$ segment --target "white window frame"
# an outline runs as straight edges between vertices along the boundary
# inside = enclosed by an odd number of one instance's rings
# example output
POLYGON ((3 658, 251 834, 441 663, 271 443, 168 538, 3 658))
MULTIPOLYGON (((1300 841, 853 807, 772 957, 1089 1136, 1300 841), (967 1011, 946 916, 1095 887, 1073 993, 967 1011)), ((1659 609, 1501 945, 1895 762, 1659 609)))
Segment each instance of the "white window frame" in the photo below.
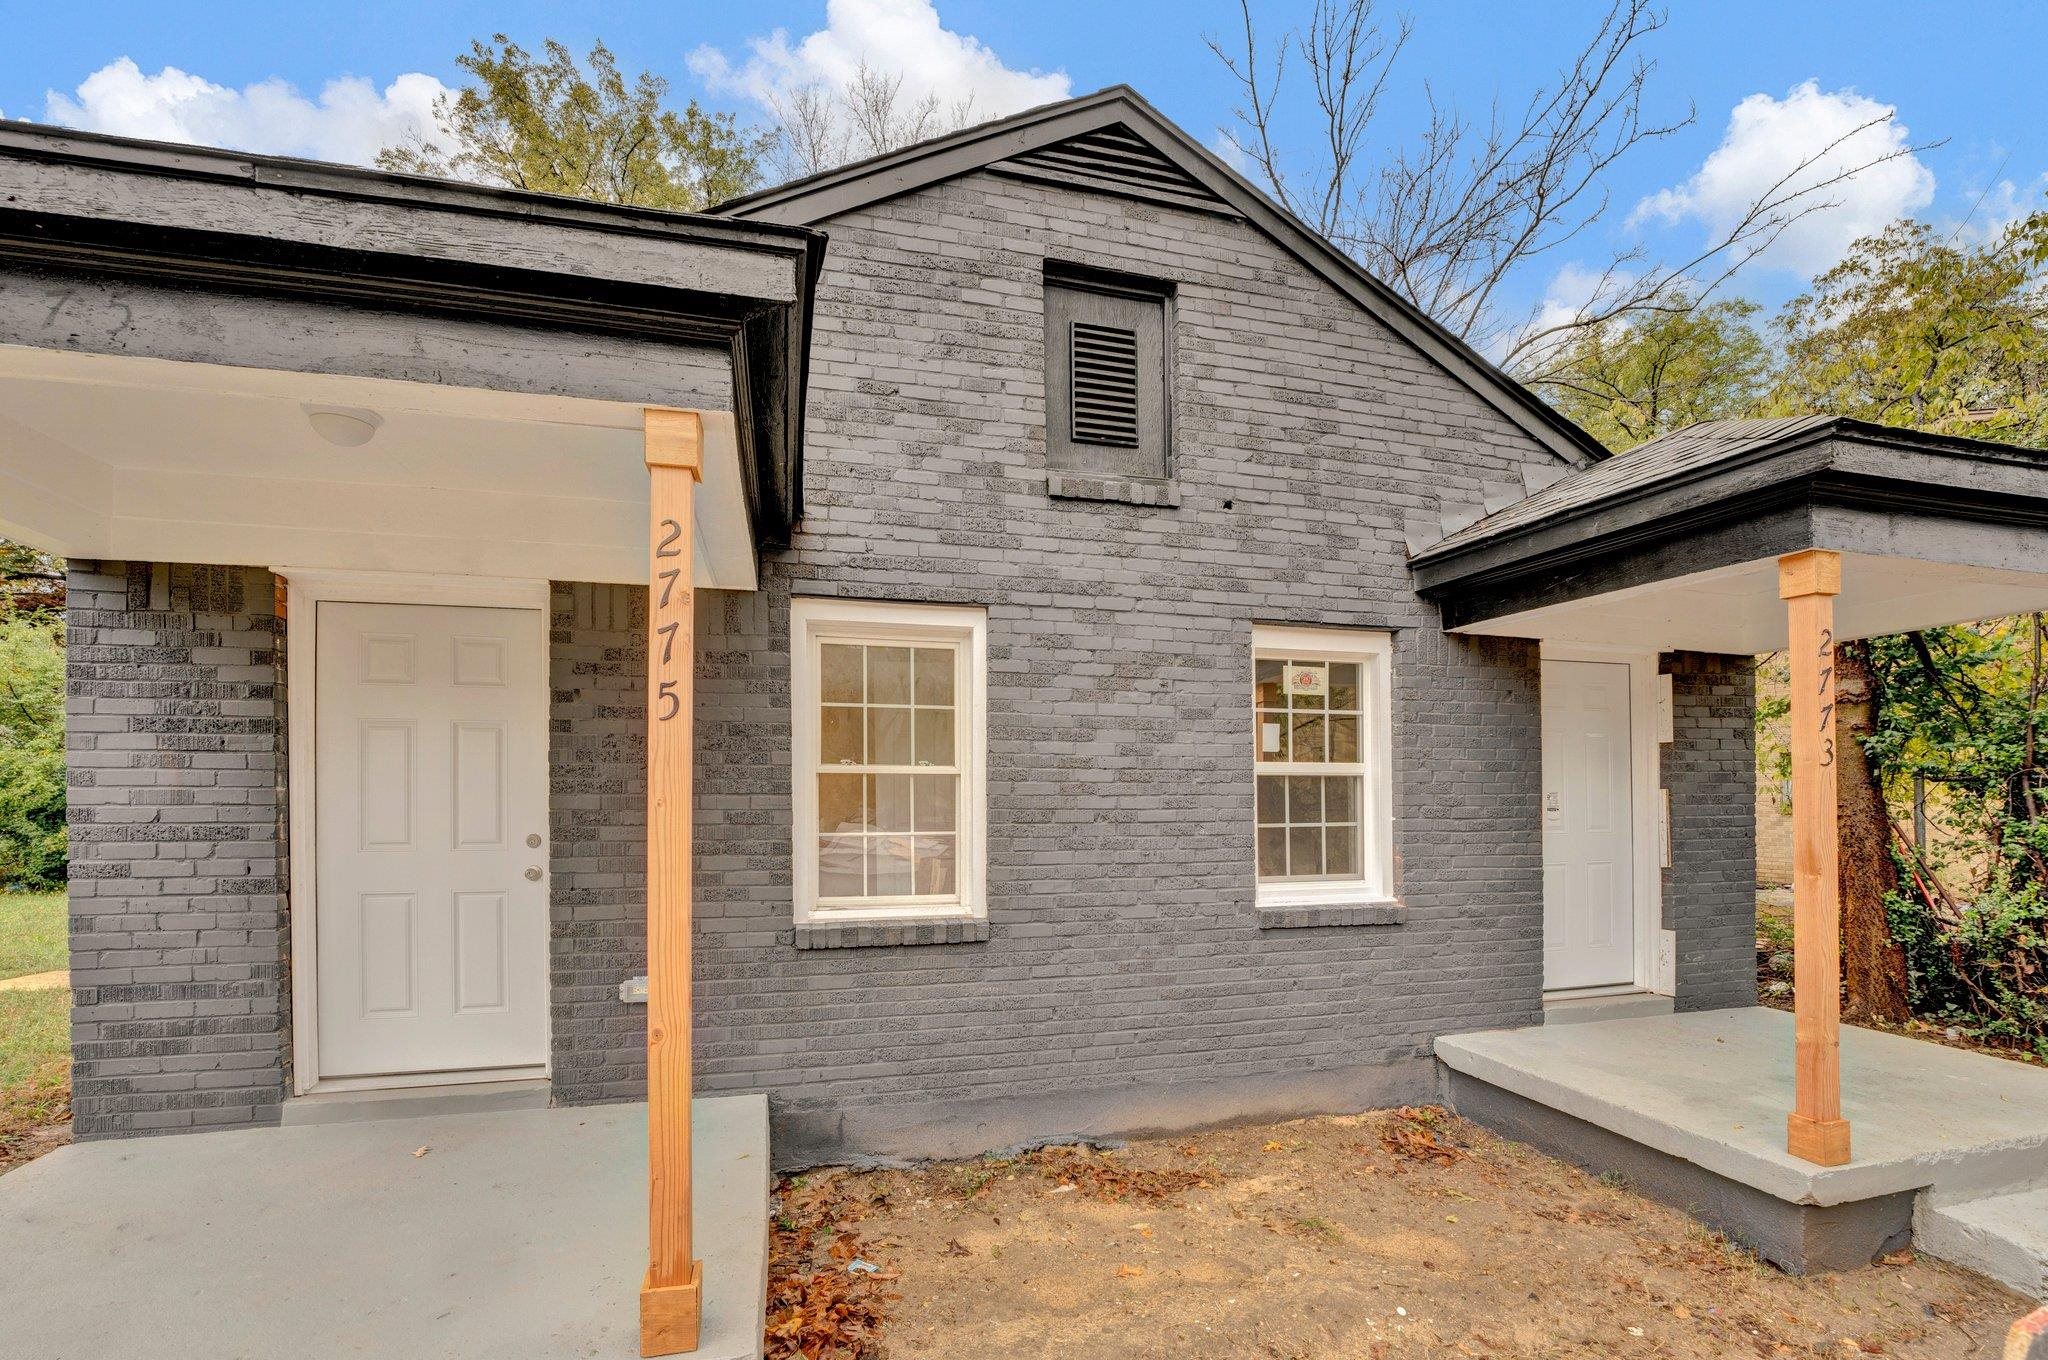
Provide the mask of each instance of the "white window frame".
POLYGON ((979 920, 985 918, 986 740, 986 611, 980 608, 799 597, 791 602, 791 670, 793 905, 795 923, 808 926, 930 920, 979 920), (960 785, 955 899, 933 902, 880 898, 853 905, 821 904, 818 892, 818 776, 821 712, 821 647, 827 642, 889 644, 945 643, 960 648, 963 674, 956 686, 955 732, 960 785))
MULTIPOLYGON (((1361 707, 1360 762, 1365 768, 1361 783, 1359 875, 1355 878, 1278 881, 1258 881, 1256 782, 1260 775, 1330 773, 1327 763, 1270 762, 1260 760, 1256 736, 1251 736, 1249 758, 1253 766, 1253 799, 1247 814, 1253 837, 1253 872, 1258 906, 1279 908, 1326 905, 1369 905, 1396 901, 1393 871, 1391 697, 1393 636, 1388 632, 1258 625, 1253 629, 1252 666, 1246 688, 1247 706, 1255 712, 1256 668, 1259 659, 1310 660, 1359 664, 1362 690, 1361 707)), ((1256 719, 1248 731, 1256 733, 1256 719)))

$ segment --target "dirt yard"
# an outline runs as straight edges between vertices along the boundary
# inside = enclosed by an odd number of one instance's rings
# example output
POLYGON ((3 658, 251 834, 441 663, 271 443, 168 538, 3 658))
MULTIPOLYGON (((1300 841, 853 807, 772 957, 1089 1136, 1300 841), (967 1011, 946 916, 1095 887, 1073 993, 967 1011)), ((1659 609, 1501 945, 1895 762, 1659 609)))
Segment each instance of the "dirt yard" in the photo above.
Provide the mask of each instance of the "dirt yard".
POLYGON ((1791 1356, 1998 1357, 2008 1326, 2032 1305, 1983 1279, 1907 1252, 1867 1270, 1795 1280, 1759 1263, 1677 1213, 1430 1108, 1233 1129, 1103 1151, 1065 1148, 910 1170, 812 1172, 780 1187, 768 1324, 770 1357, 1070 1357, 1081 1360, 1139 1357, 1760 1357, 1791 1356))

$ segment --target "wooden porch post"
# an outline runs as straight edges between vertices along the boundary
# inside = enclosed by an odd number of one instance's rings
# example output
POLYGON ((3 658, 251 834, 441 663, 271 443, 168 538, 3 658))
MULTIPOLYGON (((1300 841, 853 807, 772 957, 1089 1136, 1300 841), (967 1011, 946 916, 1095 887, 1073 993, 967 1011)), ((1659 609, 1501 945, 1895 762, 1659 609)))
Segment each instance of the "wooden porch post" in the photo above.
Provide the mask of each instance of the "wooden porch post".
POLYGON ((700 1342, 702 1263, 693 1257, 691 1155, 691 952, 693 609, 692 514, 695 483, 701 479, 702 424, 698 412, 651 408, 645 411, 644 441, 651 495, 647 665, 647 842, 649 1261, 641 1293, 641 1355, 650 1357, 694 1351, 700 1342))
POLYGON ((1833 599, 1840 591, 1840 554, 1825 550, 1811 550, 1780 557, 1780 590, 1788 611, 1793 842, 1796 1072, 1794 1109, 1788 1118, 1788 1152, 1797 1157, 1826 1167, 1850 1161, 1850 1125, 1841 1115, 1839 1045, 1840 1009, 1840 917, 1838 867, 1833 599))

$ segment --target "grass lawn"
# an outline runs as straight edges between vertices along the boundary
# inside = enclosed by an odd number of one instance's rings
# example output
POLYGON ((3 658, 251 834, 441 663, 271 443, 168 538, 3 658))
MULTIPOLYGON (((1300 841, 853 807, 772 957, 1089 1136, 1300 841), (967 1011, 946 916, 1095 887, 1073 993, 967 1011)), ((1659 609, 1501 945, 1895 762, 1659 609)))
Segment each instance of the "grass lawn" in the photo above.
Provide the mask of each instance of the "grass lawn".
MULTIPOLYGON (((66 1141, 69 1106, 69 989, 60 987, 21 991, 0 991, 0 1172, 66 1141)), ((0 980, 67 967, 66 906, 63 894, 0 895, 0 980)))
POLYGON ((0 980, 68 967, 66 898, 62 893, 41 894, 0 894, 0 980))

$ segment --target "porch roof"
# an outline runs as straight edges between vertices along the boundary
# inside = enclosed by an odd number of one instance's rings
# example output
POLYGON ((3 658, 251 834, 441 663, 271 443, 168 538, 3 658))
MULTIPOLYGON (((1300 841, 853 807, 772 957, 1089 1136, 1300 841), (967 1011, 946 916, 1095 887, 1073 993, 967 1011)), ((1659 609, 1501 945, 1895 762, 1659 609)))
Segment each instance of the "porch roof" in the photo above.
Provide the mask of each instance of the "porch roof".
POLYGON ((1785 645, 1785 615, 1778 596, 1777 557, 1819 547, 1844 556, 1836 627, 1841 638, 1871 636, 2048 607, 2048 455, 2004 445, 1918 433, 1846 418, 1818 416, 1792 419, 1714 422, 1688 427, 1570 476, 1445 537, 1410 558, 1418 589, 1441 605, 1445 626, 1455 631, 1672 650, 1758 653, 1785 645))
POLYGON ((631 208, 355 168, 0 123, 0 533, 74 556, 597 580, 640 580, 646 498, 639 415, 646 406, 709 411, 699 584, 750 588, 757 546, 783 544, 800 513, 801 449, 811 301, 825 240, 806 228, 631 208), (374 433, 356 441, 312 438, 329 413, 371 421, 374 433))

